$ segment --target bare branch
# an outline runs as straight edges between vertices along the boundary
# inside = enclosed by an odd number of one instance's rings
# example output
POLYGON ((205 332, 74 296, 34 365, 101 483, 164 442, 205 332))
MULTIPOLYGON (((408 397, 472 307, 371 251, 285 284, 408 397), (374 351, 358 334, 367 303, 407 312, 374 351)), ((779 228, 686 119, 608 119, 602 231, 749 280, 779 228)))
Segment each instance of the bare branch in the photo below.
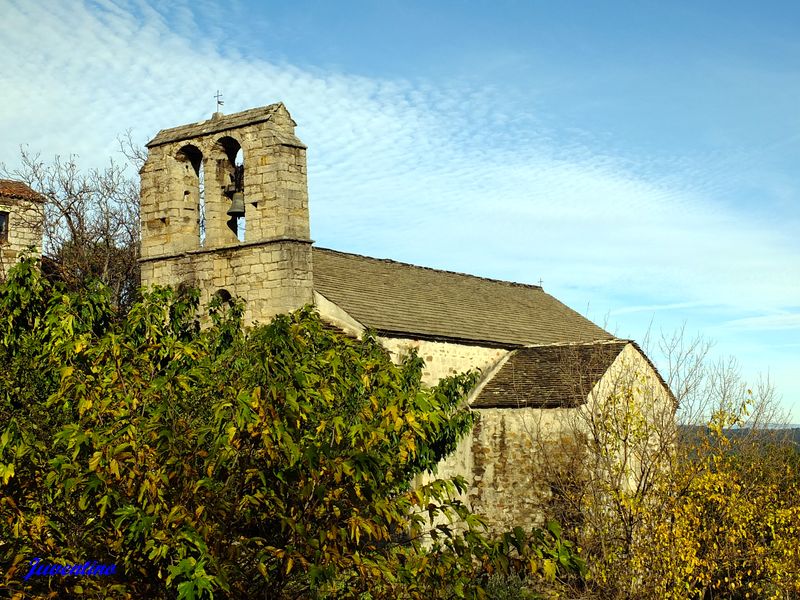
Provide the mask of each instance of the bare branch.
MULTIPOLYGON (((20 149, 19 166, 12 169, 0 164, 0 176, 25 182, 44 197, 42 250, 47 268, 58 278, 71 287, 78 288, 97 278, 112 289, 118 305, 125 309, 136 296, 139 285, 139 271, 138 262, 140 238, 139 221, 139 187, 136 175, 130 176, 128 166, 111 160, 105 168, 82 171, 75 156, 63 157, 57 156, 48 164, 39 155, 23 145, 20 149)), ((135 166, 144 155, 144 151, 135 147, 128 132, 127 138, 120 138, 121 150, 135 166)))

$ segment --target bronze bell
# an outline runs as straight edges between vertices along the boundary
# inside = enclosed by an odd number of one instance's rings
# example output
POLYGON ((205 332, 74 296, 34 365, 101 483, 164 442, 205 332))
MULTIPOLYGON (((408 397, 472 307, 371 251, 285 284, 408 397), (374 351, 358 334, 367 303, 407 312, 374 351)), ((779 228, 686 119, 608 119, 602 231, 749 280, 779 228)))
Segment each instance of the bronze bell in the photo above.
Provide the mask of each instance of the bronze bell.
POLYGON ((231 205, 226 214, 233 217, 244 217, 245 213, 244 196, 242 192, 235 192, 232 196, 232 200, 231 205))

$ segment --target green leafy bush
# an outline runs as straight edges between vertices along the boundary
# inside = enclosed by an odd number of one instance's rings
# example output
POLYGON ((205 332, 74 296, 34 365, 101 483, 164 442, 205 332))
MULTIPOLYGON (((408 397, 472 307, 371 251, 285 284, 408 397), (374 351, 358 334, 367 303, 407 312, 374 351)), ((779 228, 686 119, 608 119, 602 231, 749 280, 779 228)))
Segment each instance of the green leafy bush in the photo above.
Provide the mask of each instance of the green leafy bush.
POLYGON ((240 306, 211 305, 211 324, 203 329, 197 320, 198 294, 151 289, 122 318, 116 313, 108 290, 100 286, 78 294, 65 292, 43 278, 32 261, 17 266, 0 289, 0 551, 3 585, 17 597, 178 598, 224 597, 297 598, 347 597, 398 598, 484 597, 485 574, 492 572, 538 573, 553 580, 557 573, 579 573, 583 567, 570 548, 547 532, 517 533, 493 542, 484 538, 480 521, 456 500, 466 486, 459 477, 410 487, 416 475, 431 471, 471 428, 473 419, 461 400, 477 378, 473 372, 445 379, 433 390, 421 387, 422 360, 413 355, 397 366, 373 336, 356 341, 327 328, 310 307, 276 319, 269 325, 242 330, 240 306), (23 577, 35 557, 54 562, 77 563, 90 559, 117 566, 117 576, 107 578, 23 577))

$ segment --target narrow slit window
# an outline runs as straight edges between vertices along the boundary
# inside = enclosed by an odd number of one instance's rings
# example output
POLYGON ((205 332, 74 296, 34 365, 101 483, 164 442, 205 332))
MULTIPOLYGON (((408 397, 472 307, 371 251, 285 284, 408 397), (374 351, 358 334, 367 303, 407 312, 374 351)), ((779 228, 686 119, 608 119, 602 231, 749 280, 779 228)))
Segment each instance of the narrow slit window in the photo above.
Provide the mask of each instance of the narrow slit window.
POLYGON ((0 244, 8 242, 9 228, 9 213, 4 211, 0 211, 0 244))
MULTIPOLYGON (((234 161, 236 177, 240 191, 244 192, 244 156, 241 146, 238 150, 234 161)), ((237 229, 236 233, 240 242, 244 242, 246 233, 246 214, 244 214, 237 219, 237 229)))

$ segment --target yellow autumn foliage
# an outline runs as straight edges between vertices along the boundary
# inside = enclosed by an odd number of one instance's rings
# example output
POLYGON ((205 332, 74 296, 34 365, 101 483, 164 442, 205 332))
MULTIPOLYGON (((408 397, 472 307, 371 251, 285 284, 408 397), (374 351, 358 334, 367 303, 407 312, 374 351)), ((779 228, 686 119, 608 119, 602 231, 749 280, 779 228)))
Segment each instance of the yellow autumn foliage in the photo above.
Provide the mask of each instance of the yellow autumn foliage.
POLYGON ((692 455, 683 452, 671 481, 660 492, 669 499, 664 512, 648 514, 632 556, 632 570, 640 575, 639 590, 649 596, 668 599, 705 598, 778 598, 797 597, 800 591, 800 459, 796 451, 786 445, 769 441, 767 432, 759 439, 740 441, 728 439, 724 433, 710 430, 709 436, 692 447, 692 455))
POLYGON ((648 396, 647 381, 633 373, 624 373, 610 395, 596 396, 576 420, 571 437, 545 454, 543 472, 549 483, 550 495, 544 494, 543 512, 561 518, 568 536, 576 541, 589 572, 582 588, 566 591, 564 597, 623 599, 707 600, 712 599, 800 599, 800 450, 770 427, 769 387, 753 393, 726 364, 717 370, 705 372, 708 385, 697 389, 708 399, 704 407, 714 406, 710 418, 687 421, 704 425, 677 427, 688 411, 676 415, 674 406, 664 406, 660 413, 653 396, 648 396))

